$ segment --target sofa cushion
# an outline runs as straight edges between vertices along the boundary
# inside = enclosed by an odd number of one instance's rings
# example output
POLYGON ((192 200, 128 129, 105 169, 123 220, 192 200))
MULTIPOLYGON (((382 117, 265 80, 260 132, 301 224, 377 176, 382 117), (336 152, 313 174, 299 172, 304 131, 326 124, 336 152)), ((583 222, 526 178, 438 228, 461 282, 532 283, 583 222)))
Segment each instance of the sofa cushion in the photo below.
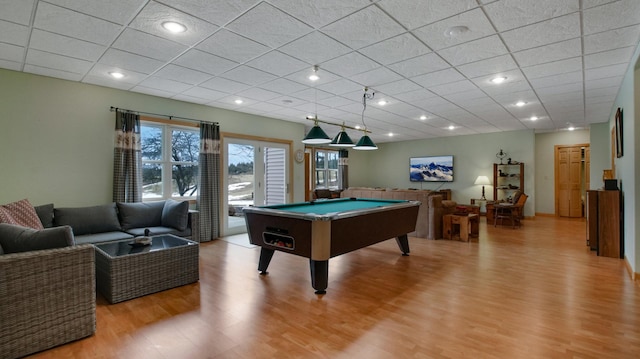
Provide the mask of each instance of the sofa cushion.
POLYGON ((160 226, 162 222, 162 217, 165 201, 157 201, 155 202, 117 203, 118 212, 122 229, 126 230, 134 228, 139 228, 160 226))
POLYGON ((54 208, 54 222, 56 226, 68 225, 72 227, 75 235, 80 235, 116 231, 120 231, 121 227, 117 215, 115 202, 110 204, 88 207, 66 208, 54 208))
POLYGON ((2 223, 0 226, 0 243, 4 253, 14 253, 65 247, 75 245, 74 237, 72 230, 69 226, 65 226, 38 230, 17 225, 2 223))
POLYGON ((186 201, 181 201, 181 202, 170 199, 165 201, 164 207, 162 213, 161 225, 165 227, 171 227, 176 229, 180 231, 184 231, 187 227, 188 223, 188 215, 189 203, 186 201))
POLYGON ((27 199, 24 199, 19 201, 14 202, 0 206, 0 223, 7 223, 40 230, 44 228, 34 208, 27 199))
POLYGON ((115 241, 129 239, 133 238, 134 236, 125 232, 119 231, 114 231, 110 232, 106 232, 90 234, 81 235, 75 236, 75 241, 77 245, 84 244, 95 244, 105 242, 115 241))
POLYGON ((53 227, 54 204, 53 203, 47 204, 34 207, 37 214, 44 228, 49 228, 53 227))

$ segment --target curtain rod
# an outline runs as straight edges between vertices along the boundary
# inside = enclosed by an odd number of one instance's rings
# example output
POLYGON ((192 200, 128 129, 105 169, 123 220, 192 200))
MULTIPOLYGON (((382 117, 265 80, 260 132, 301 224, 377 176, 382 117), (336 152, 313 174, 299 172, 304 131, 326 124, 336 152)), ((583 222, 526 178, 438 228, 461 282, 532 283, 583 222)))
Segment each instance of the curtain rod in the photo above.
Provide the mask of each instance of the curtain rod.
MULTIPOLYGON (((171 120, 176 119, 184 120, 201 123, 206 122, 200 120, 182 117, 170 115, 159 114, 147 112, 131 110, 127 109, 119 108, 112 106, 110 106, 110 112, 121 110, 120 111, 132 112, 133 113, 149 115, 166 117, 167 118, 171 120)), ((217 122, 210 122, 214 124, 220 124, 217 122)))

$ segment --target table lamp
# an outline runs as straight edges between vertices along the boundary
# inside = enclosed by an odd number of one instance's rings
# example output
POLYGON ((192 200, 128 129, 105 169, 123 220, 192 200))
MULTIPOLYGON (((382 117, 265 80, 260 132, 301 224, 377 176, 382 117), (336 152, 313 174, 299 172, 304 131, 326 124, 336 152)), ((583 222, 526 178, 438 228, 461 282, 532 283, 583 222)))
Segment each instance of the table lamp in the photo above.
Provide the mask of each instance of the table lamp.
POLYGON ((474 183, 476 185, 482 185, 482 195, 481 199, 484 200, 486 200, 485 195, 485 185, 491 185, 491 183, 488 177, 486 176, 478 176, 474 183))

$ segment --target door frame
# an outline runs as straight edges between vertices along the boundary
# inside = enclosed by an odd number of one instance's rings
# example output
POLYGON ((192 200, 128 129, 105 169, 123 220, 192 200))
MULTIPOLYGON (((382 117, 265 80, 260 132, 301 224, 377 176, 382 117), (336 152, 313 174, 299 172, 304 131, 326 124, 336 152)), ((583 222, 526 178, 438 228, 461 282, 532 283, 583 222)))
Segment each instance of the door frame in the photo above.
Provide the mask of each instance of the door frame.
POLYGON ((226 225, 224 222, 225 213, 228 209, 227 197, 228 193, 226 190, 227 182, 225 175, 227 172, 228 167, 226 150, 227 142, 235 140, 251 141, 283 145, 288 148, 287 157, 288 174, 287 179, 288 189, 285 198, 288 203, 292 202, 293 198, 293 157, 292 153, 293 149, 293 141, 280 139, 227 132, 221 132, 220 136, 221 144, 221 148, 225 151, 221 156, 221 167, 220 176, 221 183, 219 197, 221 199, 219 202, 220 219, 223 223, 220 223, 221 232, 221 236, 228 235, 225 231, 227 230, 226 225))

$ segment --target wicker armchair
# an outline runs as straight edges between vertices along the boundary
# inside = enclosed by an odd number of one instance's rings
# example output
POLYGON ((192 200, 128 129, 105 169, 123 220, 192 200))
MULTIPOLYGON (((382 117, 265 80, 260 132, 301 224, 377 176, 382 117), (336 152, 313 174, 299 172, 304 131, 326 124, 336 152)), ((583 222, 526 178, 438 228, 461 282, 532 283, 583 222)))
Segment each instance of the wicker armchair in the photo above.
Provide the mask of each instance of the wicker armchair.
POLYGON ((0 358, 14 358, 21 357, 94 334, 96 329, 95 272, 94 246, 90 245, 80 245, 61 248, 0 255, 0 358))

